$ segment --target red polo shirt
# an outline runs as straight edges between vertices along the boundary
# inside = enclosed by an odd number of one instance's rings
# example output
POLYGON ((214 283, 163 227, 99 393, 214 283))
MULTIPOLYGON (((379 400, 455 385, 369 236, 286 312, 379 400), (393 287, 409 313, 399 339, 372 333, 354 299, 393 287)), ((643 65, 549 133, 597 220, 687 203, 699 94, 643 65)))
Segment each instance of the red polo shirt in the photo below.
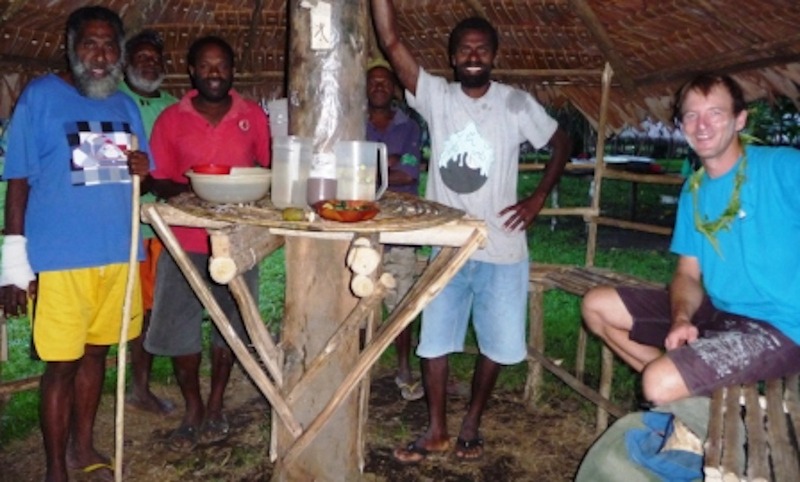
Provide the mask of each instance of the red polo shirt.
MULTIPOLYGON (((155 122, 150 143, 151 151, 156 167, 151 173, 153 179, 166 179, 185 184, 189 182, 185 174, 192 166, 209 163, 242 167, 259 165, 270 167, 270 132, 268 119, 263 109, 255 102, 242 98, 234 89, 230 92, 233 99, 231 108, 217 125, 212 125, 194 109, 191 99, 199 94, 195 89, 182 97, 180 101, 164 110, 155 122)), ((173 231, 181 245, 186 251, 209 254, 208 236, 205 229, 175 226, 173 231)))

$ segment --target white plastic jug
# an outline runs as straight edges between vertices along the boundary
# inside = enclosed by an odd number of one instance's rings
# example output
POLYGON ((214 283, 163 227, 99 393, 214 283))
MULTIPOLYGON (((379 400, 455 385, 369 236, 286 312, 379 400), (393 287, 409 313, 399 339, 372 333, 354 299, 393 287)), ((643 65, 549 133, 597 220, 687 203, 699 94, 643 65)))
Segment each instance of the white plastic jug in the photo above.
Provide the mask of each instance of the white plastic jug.
POLYGON ((384 143, 365 141, 338 141, 334 148, 336 160, 337 200, 361 200, 372 201, 380 198, 388 187, 388 159, 387 148, 384 143), (381 183, 376 192, 377 169, 380 167, 380 175, 381 183))
POLYGON ((277 136, 272 139, 272 157, 271 161, 272 175, 271 201, 276 208, 282 209, 288 207, 306 207, 306 185, 312 160, 313 143, 312 139, 296 136, 277 136))

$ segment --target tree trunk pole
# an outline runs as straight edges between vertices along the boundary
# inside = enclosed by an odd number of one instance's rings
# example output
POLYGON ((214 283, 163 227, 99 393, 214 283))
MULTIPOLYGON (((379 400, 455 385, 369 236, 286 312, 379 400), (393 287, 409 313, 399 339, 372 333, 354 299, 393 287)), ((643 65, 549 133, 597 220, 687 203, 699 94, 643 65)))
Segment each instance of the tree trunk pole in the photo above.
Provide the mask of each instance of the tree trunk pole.
MULTIPOLYGON (((335 143, 340 140, 364 140, 366 118, 365 71, 367 48, 368 6, 366 0, 346 0, 307 2, 289 0, 288 100, 290 134, 313 139, 315 162, 333 153, 335 143)), ((286 271, 286 297, 281 342, 285 355, 283 393, 288 394, 304 375, 309 366, 357 303, 349 289, 350 273, 345 264, 349 241, 314 239, 287 235, 285 247, 286 271)), ((275 427, 277 459, 273 481, 315 480, 320 481, 347 481, 360 479, 358 404, 357 394, 351 394, 309 445, 287 463, 282 461, 295 439, 279 420, 275 427)), ((304 397, 291 405, 295 416, 305 428, 321 412, 355 363, 359 353, 358 333, 341 343, 324 367, 312 373, 315 397, 304 397)))

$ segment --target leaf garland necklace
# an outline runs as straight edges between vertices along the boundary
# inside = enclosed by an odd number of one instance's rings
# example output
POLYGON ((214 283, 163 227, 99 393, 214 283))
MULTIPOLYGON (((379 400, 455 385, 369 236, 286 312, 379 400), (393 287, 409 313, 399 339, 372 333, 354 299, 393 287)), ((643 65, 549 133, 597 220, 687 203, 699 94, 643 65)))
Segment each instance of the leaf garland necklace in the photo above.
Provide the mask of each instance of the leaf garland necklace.
POLYGON ((693 199, 694 217, 694 221, 696 229, 705 236, 718 254, 722 257, 718 241, 716 236, 719 231, 723 230, 730 231, 732 223, 735 218, 740 217, 741 205, 741 201, 740 196, 741 188, 746 179, 745 173, 747 161, 747 153, 743 150, 742 158, 735 175, 733 191, 731 197, 727 206, 720 216, 714 220, 710 220, 705 216, 700 215, 698 195, 699 188, 705 171, 704 166, 697 170, 689 179, 689 190, 692 194, 693 199))

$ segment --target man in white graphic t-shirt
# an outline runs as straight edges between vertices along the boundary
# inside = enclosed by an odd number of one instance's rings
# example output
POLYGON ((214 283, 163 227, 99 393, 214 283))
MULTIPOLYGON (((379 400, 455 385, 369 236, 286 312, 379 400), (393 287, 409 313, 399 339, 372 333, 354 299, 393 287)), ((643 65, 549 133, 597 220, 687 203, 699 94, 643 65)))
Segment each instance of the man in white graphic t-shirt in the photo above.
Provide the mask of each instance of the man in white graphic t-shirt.
POLYGON ((372 12, 381 47, 407 92, 408 104, 420 113, 429 125, 432 151, 426 194, 427 198, 462 210, 485 221, 488 229, 488 244, 477 252, 423 312, 420 340, 417 352, 421 359, 430 422, 427 431, 416 440, 394 451, 395 458, 402 463, 419 463, 431 452, 450 451, 450 442, 446 424, 446 389, 448 374, 448 353, 461 352, 471 313, 480 351, 473 377, 471 398, 457 438, 454 454, 460 460, 475 460, 483 455, 483 441, 479 430, 481 417, 502 366, 521 362, 526 356, 525 333, 528 269, 526 229, 534 220, 561 174, 568 159, 569 140, 566 134, 529 93, 490 80, 498 45, 497 31, 484 18, 469 18, 462 21, 450 32, 449 58, 458 82, 431 75, 419 66, 397 31, 393 3, 389 0, 372 0, 372 12), (552 157, 537 188, 530 197, 517 201, 519 145, 526 140, 536 147, 551 146, 552 157))

